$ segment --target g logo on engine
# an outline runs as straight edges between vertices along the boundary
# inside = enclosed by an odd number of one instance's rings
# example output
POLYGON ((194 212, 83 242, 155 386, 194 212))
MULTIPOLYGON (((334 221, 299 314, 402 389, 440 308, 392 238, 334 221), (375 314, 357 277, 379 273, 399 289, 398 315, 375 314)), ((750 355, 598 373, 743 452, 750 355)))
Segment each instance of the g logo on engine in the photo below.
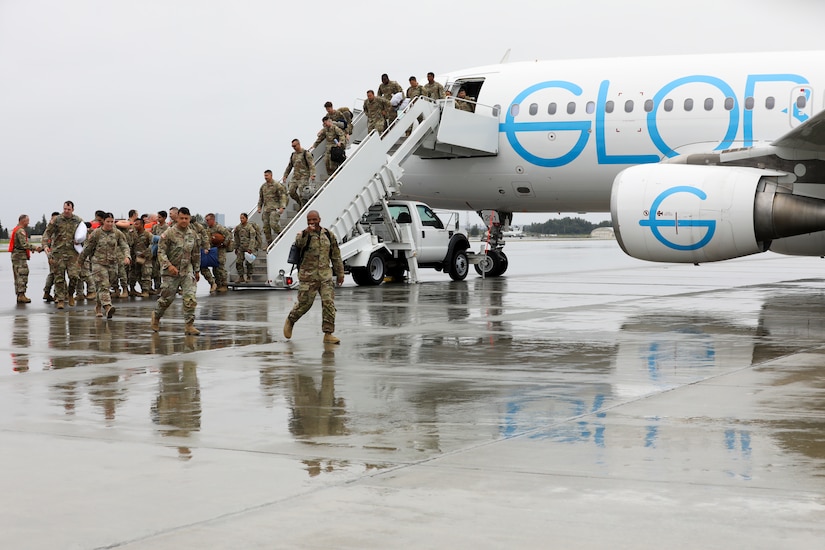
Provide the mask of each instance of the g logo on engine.
POLYGON ((698 250, 709 243, 715 233, 716 225, 716 220, 679 220, 677 215, 672 219, 657 219, 662 202, 672 195, 679 193, 688 193, 697 197, 701 200, 706 200, 707 194, 700 189, 689 186, 676 186, 661 193, 653 202, 650 209, 646 214, 647 218, 639 221, 640 226, 649 227, 655 238, 663 245, 674 250, 685 251, 698 250), (705 236, 692 244, 676 244, 662 235, 660 228, 674 228, 678 235, 679 227, 703 227, 707 229, 705 236))

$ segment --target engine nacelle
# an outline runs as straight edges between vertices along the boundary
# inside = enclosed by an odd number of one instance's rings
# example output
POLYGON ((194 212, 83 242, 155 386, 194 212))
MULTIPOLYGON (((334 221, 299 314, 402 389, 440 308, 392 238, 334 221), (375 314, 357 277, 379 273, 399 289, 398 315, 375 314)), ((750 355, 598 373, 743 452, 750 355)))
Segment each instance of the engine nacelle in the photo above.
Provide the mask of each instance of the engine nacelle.
POLYGON ((780 186, 777 179, 784 173, 744 167, 652 164, 630 167, 616 176, 612 189, 611 210, 615 234, 622 249, 629 255, 643 260, 680 263, 697 263, 730 259, 768 250, 773 239, 825 230, 825 200, 793 195, 789 188, 780 186))

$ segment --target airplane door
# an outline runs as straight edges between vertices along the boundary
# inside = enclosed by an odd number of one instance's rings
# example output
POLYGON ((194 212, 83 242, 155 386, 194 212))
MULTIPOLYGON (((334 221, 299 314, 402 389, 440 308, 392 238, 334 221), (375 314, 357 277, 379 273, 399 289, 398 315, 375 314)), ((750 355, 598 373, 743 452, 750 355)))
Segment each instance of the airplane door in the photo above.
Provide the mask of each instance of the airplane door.
POLYGON ((790 123, 791 127, 796 127, 807 121, 813 114, 812 110, 813 102, 812 103, 813 92, 810 86, 799 86, 793 90, 790 100, 791 103, 789 108, 790 118, 790 123))

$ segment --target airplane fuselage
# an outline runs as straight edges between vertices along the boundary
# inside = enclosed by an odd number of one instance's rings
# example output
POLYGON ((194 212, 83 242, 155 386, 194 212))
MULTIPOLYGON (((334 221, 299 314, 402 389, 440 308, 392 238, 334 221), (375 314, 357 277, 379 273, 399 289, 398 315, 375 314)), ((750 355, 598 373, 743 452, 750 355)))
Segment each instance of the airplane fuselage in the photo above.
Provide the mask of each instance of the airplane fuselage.
POLYGON ((463 85, 477 91, 477 113, 485 109, 499 117, 499 154, 487 157, 440 159, 411 158, 405 165, 403 194, 408 198, 425 201, 435 207, 513 212, 610 211, 611 186, 617 174, 629 166, 658 162, 689 153, 710 152, 750 146, 777 138, 823 109, 823 77, 818 69, 825 65, 825 52, 790 52, 782 53, 737 54, 528 62, 488 66, 452 73, 445 80, 454 93, 463 85))

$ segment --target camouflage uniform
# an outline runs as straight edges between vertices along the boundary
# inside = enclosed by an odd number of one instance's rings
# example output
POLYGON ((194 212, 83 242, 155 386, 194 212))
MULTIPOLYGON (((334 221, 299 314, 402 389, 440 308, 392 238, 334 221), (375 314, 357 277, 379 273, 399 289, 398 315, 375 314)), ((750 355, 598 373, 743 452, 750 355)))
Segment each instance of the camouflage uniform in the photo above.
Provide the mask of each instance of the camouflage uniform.
MULTIPOLYGON (((115 291, 119 286, 120 290, 120 297, 124 298, 128 297, 129 281, 130 270, 122 261, 118 267, 118 276, 115 282, 115 291)), ((132 227, 124 228, 120 228, 116 226, 115 229, 121 232, 126 239, 127 247, 131 248, 131 244, 133 236, 132 227)))
POLYGON ((267 240, 267 243, 271 243, 273 239, 273 231, 276 236, 281 233, 280 220, 280 214, 277 209, 285 208, 288 202, 288 197, 286 188, 279 182, 273 180, 270 182, 266 182, 261 185, 259 192, 259 200, 257 206, 261 211, 263 226, 263 230, 267 240))
POLYGON ((317 138, 312 147, 317 147, 322 141, 326 141, 325 160, 325 165, 328 177, 332 175, 338 167, 340 165, 331 161, 330 156, 330 149, 336 145, 335 141, 338 140, 340 146, 346 146, 346 135, 343 130, 334 125, 328 127, 324 126, 317 134, 317 138))
POLYGON ((432 83, 428 83, 423 86, 423 94, 433 100, 444 99, 446 98, 446 94, 444 88, 439 82, 433 81, 432 83))
POLYGON ((344 268, 338 244, 334 235, 325 228, 315 233, 304 231, 296 237, 296 245, 303 249, 303 257, 299 270, 299 294, 296 302, 288 316, 289 321, 294 324, 310 309, 314 302, 316 292, 320 294, 322 302, 322 329, 324 333, 333 333, 335 328, 334 282, 333 273, 339 278, 344 276, 344 268))
POLYGON ((406 92, 406 97, 412 101, 415 98, 419 96, 426 95, 423 87, 420 84, 416 86, 409 86, 406 92))
MULTIPOLYGON (((399 92, 403 94, 404 90, 397 81, 391 80, 386 84, 380 84, 377 91, 377 95, 385 99, 390 103, 392 99, 392 96, 399 92)), ((391 124, 396 119, 397 115, 396 108, 390 105, 387 118, 387 125, 391 124)))
MULTIPOLYGON (((51 255, 48 255, 49 261, 49 273, 47 276, 44 286, 44 300, 49 302, 54 300, 51 294, 51 290, 54 285, 55 280, 54 267, 50 259, 51 255)), ((47 227, 43 234, 41 243, 42 243, 43 248, 51 247, 51 231, 50 233, 51 226, 47 224, 47 227)))
POLYGON ((474 103, 470 103, 470 101, 475 101, 475 98, 471 97, 466 97, 463 99, 458 96, 455 100, 455 108, 465 111, 470 112, 474 112, 475 107, 474 103))
POLYGON ((252 222, 248 222, 245 224, 240 224, 234 228, 234 239, 236 258, 236 268, 241 281, 246 278, 251 279, 254 267, 252 263, 246 261, 244 255, 246 251, 256 255, 260 245, 260 237, 259 230, 256 224, 252 222))
POLYGON ((343 106, 342 108, 336 109, 327 114, 334 124, 343 130, 349 135, 351 135, 353 130, 352 123, 352 114, 349 108, 343 106))
POLYGON ((207 268, 202 268, 202 274, 210 285, 215 285, 217 290, 222 291, 226 291, 228 280, 226 269, 226 251, 233 249, 233 234, 228 228, 216 223, 212 227, 206 226, 207 231, 210 235, 210 245, 212 245, 211 239, 211 235, 218 234, 222 235, 224 239, 223 243, 217 247, 218 257, 218 267, 212 268, 212 272, 207 268))
POLYGON ((190 227, 183 229, 175 225, 166 230, 161 237, 158 247, 158 256, 162 272, 162 284, 160 296, 153 313, 156 319, 161 319, 167 309, 173 302, 179 287, 182 291, 184 321, 188 325, 194 324, 194 314, 197 303, 196 298, 196 291, 197 283, 195 274, 200 272, 200 261, 201 239, 196 230, 190 227), (172 275, 169 271, 169 266, 175 266, 178 270, 178 275, 172 275))
POLYGON ((110 290, 117 282, 119 276, 120 266, 125 265, 125 259, 131 257, 126 235, 117 228, 107 231, 100 227, 91 232, 80 255, 80 261, 84 262, 91 258, 93 279, 97 293, 96 297, 98 308, 112 305, 110 290))
POLYGON ((133 237, 131 250, 132 254, 132 262, 130 268, 130 289, 134 290, 136 284, 140 284, 141 291, 140 295, 146 298, 151 287, 152 263, 151 247, 152 241, 152 235, 149 231, 145 230, 134 232, 133 237))
POLYGON ((289 162, 284 172, 283 179, 285 181, 291 171, 294 173, 289 185, 289 195, 301 206, 306 203, 301 195, 301 190, 306 186, 310 184, 310 179, 316 176, 314 161, 313 156, 303 148, 301 152, 294 151, 290 156, 289 162))
POLYGON ((51 240, 52 239, 50 264, 54 265, 55 277, 55 298, 59 305, 69 297, 73 297, 77 286, 80 273, 80 265, 78 261, 79 254, 74 247, 74 235, 79 224, 84 223, 80 217, 74 214, 69 217, 60 214, 49 224, 51 240), (68 289, 66 279, 68 275, 68 289))
POLYGON ((13 246, 11 250, 11 260, 13 273, 14 277, 15 291, 18 297, 24 296, 27 289, 29 271, 28 262, 32 251, 38 247, 28 242, 28 237, 25 227, 16 226, 13 232, 13 246))
POLYGON ((381 134, 386 128, 386 119, 389 115, 389 111, 393 110, 389 101, 379 96, 375 96, 372 100, 368 99, 364 100, 363 111, 368 115, 368 132, 375 130, 381 134))

